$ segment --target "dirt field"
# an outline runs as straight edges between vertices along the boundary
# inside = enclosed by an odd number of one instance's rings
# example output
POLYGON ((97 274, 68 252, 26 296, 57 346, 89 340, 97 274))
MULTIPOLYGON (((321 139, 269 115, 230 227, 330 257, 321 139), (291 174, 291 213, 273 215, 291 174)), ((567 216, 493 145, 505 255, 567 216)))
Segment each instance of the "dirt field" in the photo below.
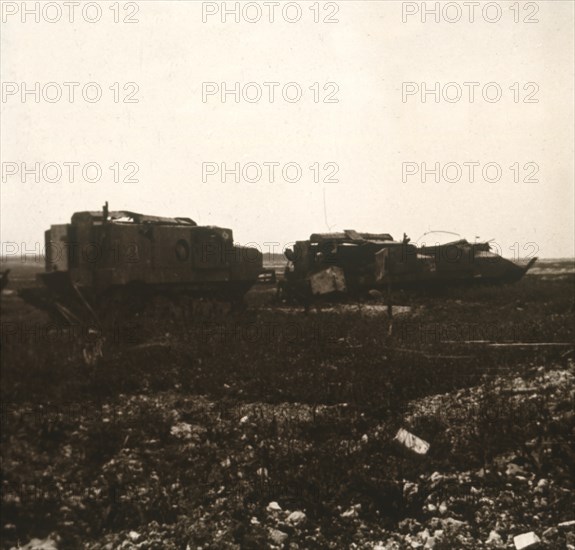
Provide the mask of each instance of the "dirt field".
POLYGON ((313 308, 307 316, 300 308, 273 308, 274 287, 261 284, 250 292, 247 312, 170 323, 138 318, 107 333, 101 362, 89 368, 82 357, 92 338, 82 327, 60 328, 19 299, 15 290, 32 284, 40 266, 11 264, 11 283, 2 296, 2 548, 18 547, 38 538, 58 549, 124 549, 397 548, 514 548, 513 537, 533 530, 547 549, 575 548, 575 527, 558 524, 574 520, 575 402, 575 279, 572 262, 538 262, 536 271, 513 286, 453 290, 430 296, 395 294, 394 321, 389 321, 383 304, 313 308), (421 457, 392 441, 399 428, 404 428, 431 444, 428 453, 421 457))

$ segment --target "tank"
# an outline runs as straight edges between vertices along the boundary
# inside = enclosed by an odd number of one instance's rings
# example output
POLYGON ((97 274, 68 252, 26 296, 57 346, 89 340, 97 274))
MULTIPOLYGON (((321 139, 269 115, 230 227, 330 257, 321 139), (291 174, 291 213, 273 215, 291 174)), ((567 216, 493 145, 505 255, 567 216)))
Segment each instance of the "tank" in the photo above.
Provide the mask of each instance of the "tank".
POLYGON ((520 280, 537 259, 532 259, 526 263, 515 262, 504 258, 492 251, 489 242, 470 243, 463 238, 443 245, 417 246, 405 235, 400 242, 387 233, 375 234, 346 230, 341 233, 317 233, 310 236, 309 240, 296 242, 294 248, 286 250, 285 254, 288 261, 283 280, 279 286, 280 296, 289 299, 304 299, 321 295, 360 295, 374 289, 409 288, 418 290, 470 284, 487 283, 495 284, 510 283, 520 280))
POLYGON ((51 311, 71 322, 77 322, 87 315, 99 322, 110 313, 117 314, 126 308, 130 315, 156 302, 169 302, 169 308, 194 308, 197 302, 222 301, 235 306, 241 305, 245 294, 257 280, 262 268, 262 254, 255 248, 235 246, 231 229, 212 226, 200 226, 189 217, 170 218, 146 215, 128 211, 109 212, 107 202, 102 211, 88 211, 74 213, 69 224, 53 225, 45 233, 45 272, 39 275, 44 291, 25 289, 21 293, 26 300, 51 311))

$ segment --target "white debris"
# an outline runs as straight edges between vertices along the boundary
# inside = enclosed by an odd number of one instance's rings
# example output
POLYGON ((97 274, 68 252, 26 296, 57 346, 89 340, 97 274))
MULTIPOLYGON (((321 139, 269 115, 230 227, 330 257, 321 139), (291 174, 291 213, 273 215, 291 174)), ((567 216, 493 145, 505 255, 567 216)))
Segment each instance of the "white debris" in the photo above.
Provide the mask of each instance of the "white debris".
POLYGON ((241 423, 239 424, 243 424, 246 423, 249 419, 248 415, 246 415, 242 417, 239 422, 241 423))
POLYGON ((293 511, 287 518, 287 522, 293 525, 298 525, 302 523, 306 520, 306 515, 304 512, 298 511, 293 511))
POLYGON ((269 534, 271 539, 275 544, 280 546, 284 544, 288 538, 288 534, 277 529, 271 529, 269 530, 269 534))
POLYGON ((503 542, 502 538, 497 531, 493 530, 491 530, 488 538, 486 539, 485 544, 489 546, 492 546, 499 547, 503 546, 503 542))
POLYGON ((268 504, 267 508, 266 508, 268 512, 277 512, 282 510, 282 509, 279 504, 275 501, 273 501, 268 504))
POLYGON ((562 522, 558 524, 558 527, 563 528, 575 527, 575 520, 572 520, 568 521, 562 522))
POLYGON ((533 532, 528 532, 514 537, 513 541, 517 550, 521 550, 532 547, 540 543, 539 537, 533 532))
POLYGON ((133 542, 137 541, 140 537, 140 535, 138 532, 134 531, 130 531, 128 534, 128 536, 133 542))
POLYGON ((339 515, 343 518, 354 518, 358 516, 358 513, 361 509, 361 504, 357 504, 357 505, 352 506, 347 510, 341 514, 339 515))
POLYGON ((174 436, 186 440, 192 438, 192 425, 184 422, 180 422, 171 427, 170 433, 174 436))
POLYGON ((400 428, 395 436, 394 440, 398 442, 407 448, 416 453, 421 455, 425 455, 428 451, 430 447, 430 444, 404 429, 400 428))
POLYGON ((33 538, 29 543, 24 546, 12 547, 12 550, 58 550, 57 547, 56 542, 48 537, 44 539, 33 538))

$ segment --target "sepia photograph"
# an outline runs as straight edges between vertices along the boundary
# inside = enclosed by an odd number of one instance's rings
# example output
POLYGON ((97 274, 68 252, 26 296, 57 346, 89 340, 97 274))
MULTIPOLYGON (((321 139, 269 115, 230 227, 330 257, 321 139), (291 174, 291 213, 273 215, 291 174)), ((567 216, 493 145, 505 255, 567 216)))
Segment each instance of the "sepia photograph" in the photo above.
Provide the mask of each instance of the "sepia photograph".
POLYGON ((575 0, 527 0, 0 0, 0 550, 575 550, 575 0))

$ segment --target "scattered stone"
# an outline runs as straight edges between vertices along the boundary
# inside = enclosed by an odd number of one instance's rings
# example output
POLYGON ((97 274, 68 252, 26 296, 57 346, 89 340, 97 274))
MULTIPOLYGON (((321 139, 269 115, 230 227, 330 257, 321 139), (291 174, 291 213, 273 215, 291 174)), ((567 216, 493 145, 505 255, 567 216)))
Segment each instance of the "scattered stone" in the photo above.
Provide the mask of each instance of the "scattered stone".
POLYGON ((287 518, 287 522, 293 525, 299 525, 306 521, 306 515, 304 512, 298 511, 293 511, 287 518))
POLYGON ((430 444, 404 429, 400 428, 395 436, 394 440, 408 449, 420 455, 424 455, 429 451, 430 444))
POLYGON ((492 529, 489 535, 489 536, 486 541, 485 540, 486 545, 491 546, 498 548, 504 547, 503 539, 502 538, 497 531, 493 530, 492 529))
POLYGON ((547 488, 549 486, 549 482, 547 479, 543 478, 542 479, 541 478, 537 484, 537 487, 543 489, 547 488))
POLYGON ((449 530, 454 533, 459 533, 466 524, 466 522, 454 519, 454 518, 449 517, 440 521, 442 525, 445 530, 449 530))
POLYGON ((138 532, 134 531, 130 531, 128 534, 128 538, 129 537, 131 541, 135 542, 140 538, 140 534, 138 532))
POLYGON ((40 539, 36 538, 32 539, 29 543, 24 546, 12 547, 11 550, 58 550, 56 542, 49 537, 45 539, 40 539))
POLYGON ((448 510, 448 508, 446 503, 445 501, 440 504, 439 509, 440 514, 444 515, 448 510))
POLYGON ((571 521, 567 521, 559 523, 558 526, 560 528, 568 528, 575 527, 575 520, 569 520, 571 521))
POLYGON ((543 539, 552 539, 556 537, 558 535, 559 531, 556 527, 551 527, 543 531, 542 535, 543 539))
POLYGON ((250 520, 250 524, 255 525, 260 525, 260 523, 257 517, 253 516, 250 520))
POLYGON ((413 483, 408 481, 404 483, 403 489, 403 493, 404 499, 408 500, 419 492, 419 487, 417 483, 413 483))
POLYGON ((354 518, 358 516, 358 513, 361 509, 361 504, 357 504, 357 505, 352 506, 347 510, 341 514, 339 515, 343 518, 354 518))
POLYGON ((534 532, 528 532, 514 537, 513 541, 517 550, 522 550, 528 548, 534 547, 541 542, 539 538, 534 532))
POLYGON ((425 529, 417 533, 417 537, 422 541, 424 542, 426 540, 431 536, 429 530, 427 529, 425 529))
POLYGON ((432 483, 432 487, 433 486, 437 485, 439 481, 441 481, 444 477, 443 475, 436 471, 437 472, 432 473, 429 479, 432 483))
POLYGON ((269 536, 273 543, 279 546, 283 546, 283 544, 287 541, 288 537, 288 534, 280 530, 271 528, 269 531, 269 536))
POLYGON ((267 508, 266 508, 268 512, 277 512, 282 511, 282 509, 279 504, 275 501, 273 501, 268 504, 267 508))
POLYGON ((401 533, 415 533, 421 531, 421 525, 418 521, 413 518, 405 518, 398 523, 398 528, 401 533))
POLYGON ((523 475, 525 473, 524 469, 517 465, 513 463, 508 463, 506 471, 506 475, 511 476, 523 475))
POLYGON ((192 438, 192 425, 184 422, 179 422, 171 427, 170 431, 171 435, 184 440, 188 440, 192 438))

